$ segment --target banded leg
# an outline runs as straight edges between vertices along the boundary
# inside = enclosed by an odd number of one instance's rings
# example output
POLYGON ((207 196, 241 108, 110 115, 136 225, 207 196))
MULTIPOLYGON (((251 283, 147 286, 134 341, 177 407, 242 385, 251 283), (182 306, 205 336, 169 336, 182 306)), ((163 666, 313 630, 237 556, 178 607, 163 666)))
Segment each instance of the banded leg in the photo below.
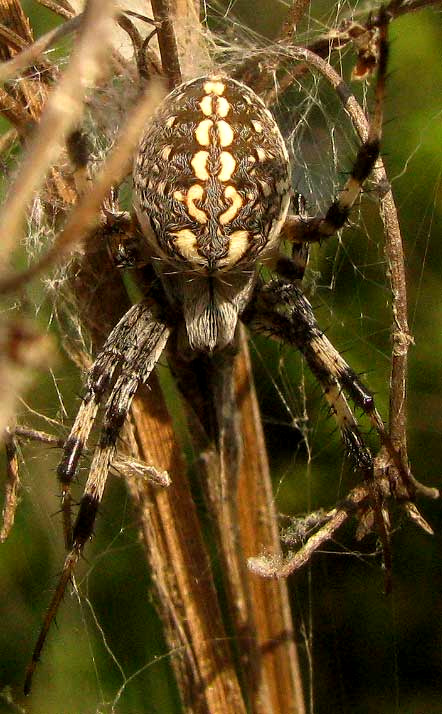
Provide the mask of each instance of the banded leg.
MULTIPOLYGON (((59 605, 85 544, 92 534, 95 519, 103 494, 112 460, 115 453, 118 436, 131 405, 132 399, 139 385, 147 382, 150 374, 165 348, 171 329, 155 317, 152 306, 145 302, 130 309, 114 329, 90 372, 90 384, 101 384, 98 373, 106 380, 102 368, 106 364, 112 374, 118 365, 121 370, 107 401, 101 435, 95 450, 91 468, 72 533, 72 546, 66 558, 58 584, 47 612, 27 670, 24 689, 25 693, 29 693, 34 672, 47 636, 50 626, 56 615, 59 605), (126 343, 126 349, 123 354, 121 339, 124 332, 127 336, 130 329, 130 341, 126 343)), ((66 453, 64 461, 72 463, 76 460, 69 457, 71 453, 78 454, 77 463, 84 445, 71 440, 71 452, 66 453)), ((91 420, 82 432, 79 427, 74 435, 90 433, 91 420)), ((86 405, 83 413, 92 415, 92 409, 86 405)))
MULTIPOLYGON (((391 560, 388 513, 384 506, 384 497, 375 478, 374 463, 371 452, 365 444, 356 420, 345 396, 344 390, 370 419, 388 453, 398 468, 407 491, 406 497, 411 498, 415 491, 410 492, 409 470, 394 447, 375 406, 373 396, 319 328, 309 302, 295 285, 276 280, 258 289, 257 299, 245 318, 251 328, 297 347, 305 358, 310 369, 322 386, 325 397, 336 420, 346 450, 358 469, 362 472, 370 493, 371 507, 383 548, 386 577, 386 591, 390 590, 391 560)), ((371 512, 365 508, 366 515, 371 512)))
POLYGON ((367 139, 360 147, 349 177, 339 195, 333 202, 324 215, 315 217, 305 220, 301 217, 292 215, 288 216, 282 232, 282 237, 295 243, 312 242, 317 242, 330 237, 342 228, 346 222, 353 206, 360 194, 364 183, 369 177, 379 156, 382 132, 383 114, 383 106, 385 97, 386 75, 388 55, 388 35, 387 31, 389 19, 388 14, 385 9, 381 7, 376 23, 379 28, 379 54, 377 79, 375 91, 375 110, 370 121, 367 139))
POLYGON ((267 334, 276 339, 293 345, 299 349, 304 356, 311 370, 323 388, 325 396, 335 416, 342 435, 344 444, 357 466, 365 472, 372 470, 372 457, 364 443, 351 410, 343 393, 343 389, 369 418, 380 437, 382 443, 390 449, 392 446, 381 418, 375 407, 373 396, 319 328, 310 304, 296 285, 280 280, 275 280, 268 284, 257 288, 256 298, 242 318, 252 330, 267 334))
MULTIPOLYGON (((311 306, 297 286, 282 280, 275 280, 264 286, 257 286, 254 299, 243 315, 241 319, 253 329, 293 345, 299 349, 304 356, 311 370, 321 383, 333 379, 368 417, 399 476, 399 480, 393 484, 396 497, 406 501, 414 499, 416 492, 431 498, 439 498, 438 490, 426 486, 417 481, 395 447, 376 408, 373 396, 319 328, 311 306)), ((352 429, 345 432, 344 443, 349 436, 352 429)), ((358 453, 356 442, 352 440, 356 448, 355 454, 358 453)))
POLYGON ((131 358, 131 353, 136 352, 140 343, 144 338, 144 332, 152 320, 151 304, 147 301, 142 301, 130 309, 122 318, 112 331, 88 374, 86 392, 76 418, 64 447, 64 453, 57 470, 57 475, 61 485, 61 505, 66 549, 72 548, 72 507, 71 484, 76 474, 79 462, 84 451, 100 405, 105 395, 109 390, 115 371, 126 361, 131 358))
MULTIPOLYGON (((373 396, 319 328, 310 304, 296 285, 278 279, 264 286, 257 286, 254 300, 242 316, 242 320, 253 329, 295 346, 302 352, 311 370, 320 382, 333 378, 368 417, 398 474, 399 480, 391 483, 397 497, 404 501, 413 500, 417 492, 430 498, 439 497, 437 491, 424 485, 417 481, 395 447, 376 408, 373 396)), ((351 428, 344 436, 344 443, 350 437, 351 428)), ((355 454, 358 453, 356 442, 352 439, 356 449, 355 454)))

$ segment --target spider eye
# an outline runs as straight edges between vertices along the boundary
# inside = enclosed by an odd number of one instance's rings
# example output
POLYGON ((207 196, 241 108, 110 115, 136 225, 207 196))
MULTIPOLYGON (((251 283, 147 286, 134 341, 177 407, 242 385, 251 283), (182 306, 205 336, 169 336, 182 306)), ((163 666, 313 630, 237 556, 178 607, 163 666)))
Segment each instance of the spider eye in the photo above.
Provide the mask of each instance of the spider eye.
POLYGON ((153 227, 145 233, 158 255, 179 267, 196 268, 204 272, 230 269, 239 263, 251 263, 271 250, 277 242, 289 206, 291 191, 290 168, 285 144, 275 121, 258 96, 246 86, 228 78, 211 76, 200 78, 180 86, 166 98, 143 136, 134 167, 134 182, 137 210, 142 225, 153 227))

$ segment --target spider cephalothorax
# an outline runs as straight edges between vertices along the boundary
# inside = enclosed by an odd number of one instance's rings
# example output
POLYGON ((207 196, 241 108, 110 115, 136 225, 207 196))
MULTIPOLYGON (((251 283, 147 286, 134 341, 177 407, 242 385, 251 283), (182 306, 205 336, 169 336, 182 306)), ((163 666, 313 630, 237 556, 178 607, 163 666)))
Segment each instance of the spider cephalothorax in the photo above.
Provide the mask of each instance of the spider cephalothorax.
POLYGON ((280 233, 289 208, 291 192, 290 167, 286 147, 275 120, 258 96, 245 85, 225 77, 207 76, 181 85, 166 98, 142 139, 134 168, 134 181, 137 214, 155 259, 153 263, 172 302, 182 304, 191 348, 203 350, 222 347, 232 341, 238 317, 250 297, 256 277, 255 261, 270 255, 278 245, 280 233))

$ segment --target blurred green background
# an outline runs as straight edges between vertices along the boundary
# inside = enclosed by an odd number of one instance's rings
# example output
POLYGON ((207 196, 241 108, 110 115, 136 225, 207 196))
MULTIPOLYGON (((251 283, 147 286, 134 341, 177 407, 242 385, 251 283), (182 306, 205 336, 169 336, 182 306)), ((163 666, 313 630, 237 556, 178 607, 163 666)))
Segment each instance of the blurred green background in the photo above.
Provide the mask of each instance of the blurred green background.
MULTIPOLYGON (((22 497, 13 533, 1 549, 0 712, 34 712, 40 714, 88 714, 115 711, 121 714, 176 714, 180 707, 159 625, 149 599, 149 580, 124 485, 116 478, 110 479, 96 533, 77 576, 82 597, 66 595, 37 672, 32 696, 26 702, 21 693, 24 670, 64 556, 55 473, 57 451, 36 446, 25 448, 22 497)), ((306 570, 291 580, 290 585, 307 699, 311 696, 314 714, 391 714, 441 714, 442 611, 441 503, 421 502, 422 511, 436 532, 430 538, 396 513, 392 538, 394 591, 390 597, 383 596, 383 575, 374 537, 358 544, 354 536, 354 523, 306 570)), ((396 20, 391 27, 391 55, 385 113, 383 153, 399 209, 407 263, 410 328, 416 342, 410 351, 409 411, 409 453, 415 476, 428 485, 439 485, 442 471, 442 308, 441 176, 442 166, 442 19, 440 13, 428 10, 396 20)), ((298 357, 263 340, 254 340, 252 345, 278 506, 283 514, 300 514, 311 508, 331 505, 344 495, 356 477, 343 456, 338 437, 315 384, 305 372, 298 357), (295 424, 303 426, 308 450, 295 424)), ((355 226, 345 232, 342 245, 335 239, 313 252, 307 285, 321 325, 375 394, 384 419, 388 413, 390 300, 379 220, 374 202, 365 199, 363 211, 353 216, 355 226)), ((293 131, 290 141, 295 150, 295 178, 310 207, 324 207, 351 164, 357 144, 343 112, 324 86, 306 82, 305 90, 315 96, 307 132, 293 131)), ((65 435, 76 412, 82 379, 60 352, 51 374, 40 375, 26 401, 36 411, 65 424, 62 429, 35 418, 23 407, 22 422, 65 435)), ((245 0, 225 4, 232 42, 236 43, 243 24, 270 39, 284 16, 285 4, 245 0)), ((335 24, 336 5, 326 2, 314 2, 310 27, 317 30, 335 24)), ((292 106, 278 108, 290 134, 300 117, 299 98, 291 96, 292 106)), ((38 35, 54 21, 51 13, 27 3, 38 35)), ((351 61, 343 60, 343 77, 350 79, 351 61)), ((49 310, 40 311, 38 318, 46 330, 49 310)), ((368 434, 369 443, 376 444, 373 434, 368 434)))

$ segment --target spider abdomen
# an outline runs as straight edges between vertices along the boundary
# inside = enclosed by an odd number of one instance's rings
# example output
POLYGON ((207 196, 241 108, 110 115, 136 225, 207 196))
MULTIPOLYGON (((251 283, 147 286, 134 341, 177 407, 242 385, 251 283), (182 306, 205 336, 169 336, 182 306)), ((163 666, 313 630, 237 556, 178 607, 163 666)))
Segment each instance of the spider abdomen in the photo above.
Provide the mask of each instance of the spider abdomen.
POLYGON ((165 99, 142 139, 134 168, 134 178, 137 212, 147 238, 156 254, 178 268, 197 270, 207 274, 228 270, 239 264, 249 264, 269 253, 276 243, 290 203, 290 170, 286 147, 275 121, 258 96, 246 86, 231 79, 216 76, 198 78, 180 86, 165 99))

